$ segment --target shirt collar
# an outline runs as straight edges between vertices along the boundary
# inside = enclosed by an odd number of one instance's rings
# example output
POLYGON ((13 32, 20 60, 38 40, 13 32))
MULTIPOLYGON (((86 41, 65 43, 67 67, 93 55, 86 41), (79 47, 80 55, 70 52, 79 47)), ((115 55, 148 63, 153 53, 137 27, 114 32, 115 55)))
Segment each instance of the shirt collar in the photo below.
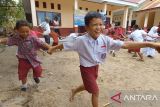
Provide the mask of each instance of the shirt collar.
POLYGON ((29 33, 29 36, 27 38, 23 39, 18 35, 18 38, 21 40, 29 40, 29 39, 31 35, 29 33))
POLYGON ((102 38, 103 35, 101 33, 97 39, 97 44, 99 44, 101 42, 102 38))
POLYGON ((93 43, 94 42, 98 44, 100 43, 100 39, 102 35, 101 33, 98 38, 96 40, 92 38, 88 33, 87 35, 89 43, 93 43))

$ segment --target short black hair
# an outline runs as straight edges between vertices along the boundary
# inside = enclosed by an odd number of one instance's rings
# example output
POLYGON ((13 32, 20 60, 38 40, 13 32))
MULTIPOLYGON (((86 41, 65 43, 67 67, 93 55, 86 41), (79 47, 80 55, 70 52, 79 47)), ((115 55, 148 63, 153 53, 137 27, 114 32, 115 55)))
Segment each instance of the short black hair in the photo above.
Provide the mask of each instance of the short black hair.
POLYGON ((21 27, 26 26, 30 27, 29 23, 25 20, 18 20, 16 23, 15 29, 19 29, 21 27))
POLYGON ((135 29, 139 29, 139 27, 136 23, 135 25, 133 25, 134 30, 135 29))
POLYGON ((58 21, 58 17, 56 15, 54 18, 55 21, 58 21))
POLYGON ((91 11, 87 13, 84 19, 85 21, 85 25, 88 26, 90 22, 93 18, 98 18, 102 19, 102 15, 100 13, 93 11, 91 11))

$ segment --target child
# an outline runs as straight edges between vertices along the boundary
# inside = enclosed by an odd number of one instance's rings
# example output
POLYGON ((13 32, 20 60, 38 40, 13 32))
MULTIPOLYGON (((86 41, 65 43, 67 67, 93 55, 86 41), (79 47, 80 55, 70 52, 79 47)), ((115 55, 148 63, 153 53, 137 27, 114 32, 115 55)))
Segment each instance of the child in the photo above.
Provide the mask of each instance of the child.
POLYGON ((18 72, 19 80, 23 81, 22 82, 21 92, 22 91, 26 91, 27 89, 27 75, 29 71, 29 69, 33 68, 33 75, 34 79, 37 84, 40 82, 39 77, 41 77, 42 69, 40 63, 41 65, 41 63, 37 55, 36 51, 40 49, 40 48, 44 49, 48 49, 51 47, 48 44, 42 41, 36 37, 31 35, 30 30, 29 24, 26 22, 28 21, 20 20, 16 23, 17 36, 13 36, 8 38, 0 39, 0 44, 8 44, 6 45, 11 46, 16 45, 18 48, 17 53, 18 63, 19 61, 18 68, 18 72))
MULTIPOLYGON (((144 37, 142 37, 147 35, 147 33, 143 30, 139 30, 139 26, 138 25, 134 25, 133 28, 134 31, 129 35, 129 39, 133 39, 133 41, 138 42, 143 42, 144 41, 144 37)), ((132 50, 136 53, 135 54, 137 53, 140 58, 141 59, 137 59, 140 61, 144 61, 143 55, 140 51, 142 50, 139 48, 135 49, 132 50)))
POLYGON ((54 46, 58 45, 59 39, 58 38, 58 34, 56 32, 52 31, 51 30, 50 36, 52 37, 53 41, 52 47, 53 46, 54 46))
POLYGON ((154 47, 158 49, 160 52, 160 44, 150 43, 147 42, 143 43, 124 42, 119 40, 114 40, 111 38, 107 36, 105 36, 101 33, 103 28, 103 23, 101 14, 100 14, 96 12, 90 12, 86 14, 85 19, 85 27, 87 31, 87 33, 83 35, 78 37, 72 42, 67 43, 67 42, 64 43, 53 47, 48 50, 48 54, 49 52, 51 54, 53 50, 59 49, 72 50, 77 51, 78 55, 79 53, 80 63, 80 67, 81 75, 83 80, 83 84, 78 87, 74 89, 72 89, 72 94, 70 98, 70 101, 72 101, 75 95, 79 92, 86 90, 90 93, 92 94, 92 99, 91 97, 93 107, 98 107, 99 88, 98 87, 96 80, 98 76, 98 68, 100 63, 104 62, 105 59, 109 50, 118 50, 121 48, 127 49, 130 48, 140 48, 148 46, 150 47, 154 47))
POLYGON ((30 33, 32 33, 30 34, 39 38, 40 36, 41 38, 43 34, 42 31, 41 31, 36 27, 31 27, 30 33))
MULTIPOLYGON (((156 42, 158 39, 159 38, 158 33, 158 27, 157 26, 153 26, 148 33, 148 34, 145 39, 146 41, 151 42, 156 42)), ((155 49, 148 47, 146 48, 144 48, 143 51, 144 55, 145 55, 150 58, 154 58, 154 57, 156 53, 155 49)))
POLYGON ((60 25, 59 20, 57 16, 55 16, 53 21, 54 31, 55 32, 58 34, 59 39, 61 39, 61 36, 59 28, 60 25))

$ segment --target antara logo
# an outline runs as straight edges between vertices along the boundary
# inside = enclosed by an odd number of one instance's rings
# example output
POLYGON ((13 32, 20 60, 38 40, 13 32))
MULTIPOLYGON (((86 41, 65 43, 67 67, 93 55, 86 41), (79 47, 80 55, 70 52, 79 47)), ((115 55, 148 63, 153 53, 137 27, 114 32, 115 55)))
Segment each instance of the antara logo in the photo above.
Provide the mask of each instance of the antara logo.
POLYGON ((119 93, 111 97, 111 99, 118 103, 121 103, 120 99, 121 93, 120 91, 119 93))

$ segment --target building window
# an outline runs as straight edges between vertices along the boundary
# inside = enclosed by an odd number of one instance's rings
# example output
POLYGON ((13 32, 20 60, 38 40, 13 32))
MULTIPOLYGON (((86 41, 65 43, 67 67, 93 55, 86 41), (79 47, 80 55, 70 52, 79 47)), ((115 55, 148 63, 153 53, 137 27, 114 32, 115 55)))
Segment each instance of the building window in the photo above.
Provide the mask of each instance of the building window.
POLYGON ((35 1, 35 6, 38 7, 39 7, 39 1, 35 1))
POLYGON ((79 7, 80 10, 82 10, 82 7, 79 7))
POLYGON ((99 9, 97 9, 97 12, 99 12, 99 9))
POLYGON ((46 2, 43 2, 43 8, 47 8, 47 6, 46 2))
POLYGON ((53 26, 52 24, 54 23, 52 23, 55 17, 58 17, 59 25, 61 25, 61 13, 53 12, 37 11, 37 17, 38 25, 43 22, 44 22, 46 17, 48 17, 50 19, 51 23, 49 23, 53 26))
POLYGON ((54 9, 54 3, 51 3, 51 9, 54 9))
POLYGON ((115 22, 115 26, 120 26, 121 24, 121 22, 115 22))
POLYGON ((109 15, 111 15, 111 11, 109 11, 109 15))
POLYGON ((107 16, 107 12, 106 10, 106 14, 107 16))
POLYGON ((57 6, 59 11, 60 9, 61 11, 61 5, 59 4, 57 6))
POLYGON ((88 11, 88 8, 86 8, 86 11, 88 11))

